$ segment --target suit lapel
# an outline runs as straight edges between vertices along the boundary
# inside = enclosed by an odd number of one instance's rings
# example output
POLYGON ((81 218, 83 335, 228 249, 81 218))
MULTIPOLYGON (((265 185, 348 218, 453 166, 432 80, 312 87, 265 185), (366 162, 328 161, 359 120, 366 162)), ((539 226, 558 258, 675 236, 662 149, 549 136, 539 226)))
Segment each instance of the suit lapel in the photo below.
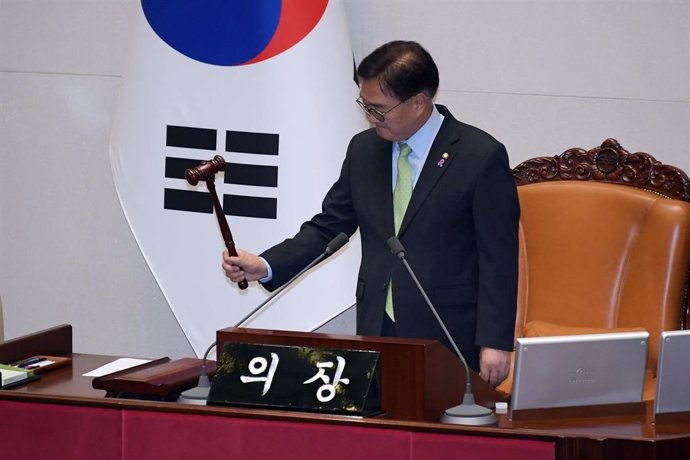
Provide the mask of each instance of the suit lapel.
POLYGON ((414 189, 399 232, 399 236, 403 234, 417 213, 436 184, 448 170, 453 160, 458 154, 457 148, 460 137, 455 128, 456 124, 454 119, 447 110, 441 112, 445 117, 442 125, 433 143, 414 189))

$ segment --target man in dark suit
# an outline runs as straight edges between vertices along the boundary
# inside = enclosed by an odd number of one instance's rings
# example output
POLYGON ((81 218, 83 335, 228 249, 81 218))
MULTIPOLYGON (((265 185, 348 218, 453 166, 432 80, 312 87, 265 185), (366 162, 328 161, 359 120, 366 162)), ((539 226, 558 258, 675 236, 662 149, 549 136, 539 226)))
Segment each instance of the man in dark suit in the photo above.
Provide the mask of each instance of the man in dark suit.
POLYGON ((505 147, 487 133, 456 120, 445 107, 432 104, 439 82, 437 67, 429 54, 418 43, 397 41, 381 46, 362 61, 357 70, 360 83, 359 104, 374 127, 355 136, 350 142, 340 176, 323 200, 322 212, 303 224, 298 234, 257 256, 240 250, 237 258, 224 255, 224 269, 231 280, 260 281, 269 291, 279 287, 325 250, 325 245, 341 231, 351 236, 359 227, 362 246, 362 258, 356 292, 358 334, 437 339, 452 348, 401 262, 391 254, 386 241, 395 234, 407 249, 407 259, 468 363, 486 381, 496 386, 508 375, 513 340, 516 309, 519 205, 505 147))

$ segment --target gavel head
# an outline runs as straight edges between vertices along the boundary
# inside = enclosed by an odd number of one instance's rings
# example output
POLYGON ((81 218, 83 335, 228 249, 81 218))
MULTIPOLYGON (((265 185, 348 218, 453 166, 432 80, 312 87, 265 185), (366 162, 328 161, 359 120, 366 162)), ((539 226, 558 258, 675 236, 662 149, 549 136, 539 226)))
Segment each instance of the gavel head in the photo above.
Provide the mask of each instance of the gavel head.
POLYGON ((225 168, 226 163, 223 157, 217 154, 213 159, 200 163, 197 167, 190 168, 185 171, 185 178, 190 185, 196 185, 201 180, 206 180, 225 168))

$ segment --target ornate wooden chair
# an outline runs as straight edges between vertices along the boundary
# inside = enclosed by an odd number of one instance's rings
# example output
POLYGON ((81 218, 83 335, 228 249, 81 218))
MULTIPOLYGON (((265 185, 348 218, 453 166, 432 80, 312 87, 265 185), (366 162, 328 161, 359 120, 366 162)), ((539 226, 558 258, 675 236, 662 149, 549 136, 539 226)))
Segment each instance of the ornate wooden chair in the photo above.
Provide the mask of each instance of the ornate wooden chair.
MULTIPOLYGON (((598 147, 588 150, 573 148, 553 157, 539 157, 524 162, 513 169, 521 203, 520 244, 520 268, 516 337, 604 332, 614 330, 647 330, 650 335, 647 384, 645 388, 645 400, 653 397, 660 331, 688 328, 688 285, 690 262, 690 179, 681 169, 663 164, 647 153, 628 153, 615 139, 607 139, 598 147)), ((498 388, 510 393, 512 376, 498 388)))

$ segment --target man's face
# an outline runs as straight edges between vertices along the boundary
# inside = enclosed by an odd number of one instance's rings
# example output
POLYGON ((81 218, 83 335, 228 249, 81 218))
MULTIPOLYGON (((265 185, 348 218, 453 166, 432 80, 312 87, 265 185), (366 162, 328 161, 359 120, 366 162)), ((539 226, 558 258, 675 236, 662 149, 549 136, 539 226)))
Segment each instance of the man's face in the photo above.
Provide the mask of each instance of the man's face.
POLYGON ((375 129, 378 136, 386 140, 394 142, 407 139, 423 125, 423 120, 420 124, 420 112, 416 95, 403 103, 394 96, 386 93, 382 90, 377 79, 360 80, 360 97, 365 105, 385 114, 384 121, 380 121, 371 114, 366 114, 368 120, 375 129))

